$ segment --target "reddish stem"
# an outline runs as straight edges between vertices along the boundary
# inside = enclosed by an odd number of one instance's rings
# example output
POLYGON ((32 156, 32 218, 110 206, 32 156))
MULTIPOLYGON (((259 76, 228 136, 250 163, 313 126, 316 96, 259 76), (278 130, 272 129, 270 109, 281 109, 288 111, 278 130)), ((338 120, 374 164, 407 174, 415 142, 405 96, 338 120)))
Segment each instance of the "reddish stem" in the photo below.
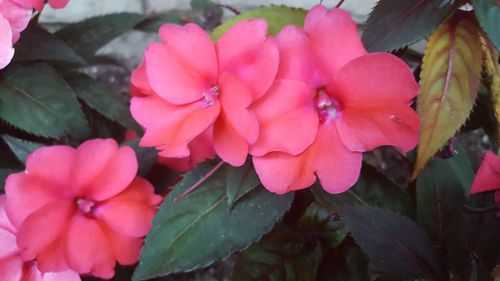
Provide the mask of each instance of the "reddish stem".
POLYGON ((174 202, 176 202, 184 198, 200 186, 218 170, 224 163, 225 162, 221 161, 204 176, 201 178, 192 186, 190 188, 174 199, 174 202))

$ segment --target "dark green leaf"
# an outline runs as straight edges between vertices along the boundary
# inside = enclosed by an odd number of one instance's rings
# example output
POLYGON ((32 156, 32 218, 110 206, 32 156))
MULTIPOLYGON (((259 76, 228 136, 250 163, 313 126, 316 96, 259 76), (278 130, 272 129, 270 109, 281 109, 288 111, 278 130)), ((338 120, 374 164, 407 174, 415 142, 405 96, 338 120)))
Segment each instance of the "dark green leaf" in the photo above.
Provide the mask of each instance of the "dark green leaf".
POLYGON ((214 172, 213 164, 206 163, 200 165, 194 170, 186 175, 183 181, 175 186, 170 195, 165 199, 153 221, 153 227, 145 241, 139 265, 132 280, 142 280, 181 271, 187 271, 197 268, 206 266, 218 259, 226 257, 235 251, 244 249, 257 240, 264 234, 270 231, 276 222, 281 219, 290 206, 293 199, 293 193, 281 196, 270 193, 262 187, 258 188, 244 196, 232 207, 228 205, 226 191, 228 167, 223 166, 214 172), (199 188, 180 201, 174 202, 176 198, 200 180, 205 179, 199 188), (215 172, 207 179, 203 177, 215 172))
POLYGON ((50 33, 32 21, 32 22, 22 34, 19 41, 15 44, 15 54, 14 61, 25 61, 48 60, 62 61, 70 63, 83 64, 86 62, 78 55, 63 41, 54 35, 50 33))
POLYGON ((299 226, 302 231, 308 231, 320 235, 320 239, 330 248, 336 248, 343 242, 347 235, 348 231, 343 223, 332 211, 328 211, 314 201, 308 207, 301 218, 300 217, 299 226))
POLYGON ((79 54, 86 59, 92 57, 95 53, 95 52, 113 39, 134 28, 137 24, 145 19, 145 16, 133 13, 119 13, 95 17, 76 23, 67 25, 56 33, 57 36, 62 39, 79 54))
POLYGON ((139 126, 133 119, 130 113, 129 106, 129 102, 127 98, 121 94, 110 90, 94 79, 84 74, 75 73, 65 77, 68 82, 78 97, 83 100, 86 104, 106 117, 120 124, 126 128, 132 129, 136 132, 140 132, 142 130, 139 126))
POLYGON ((418 278, 430 278, 433 280, 448 280, 447 272, 443 270, 442 265, 437 255, 432 242, 424 231, 408 218, 384 209, 362 206, 338 206, 337 210, 354 238, 361 247, 368 255, 373 263, 379 268, 390 275, 397 280, 412 280, 418 278))
POLYGON ((136 29, 148 32, 152 32, 156 33, 162 25, 166 23, 185 24, 189 22, 194 22, 200 24, 202 21, 200 16, 196 13, 189 11, 172 10, 165 13, 161 14, 154 15, 154 16, 143 21, 136 26, 136 29))
POLYGON ((130 141, 125 143, 125 145, 127 145, 134 149, 136 156, 138 160, 139 166, 138 174, 142 176, 145 176, 149 171, 156 161, 158 152, 156 149, 147 147, 140 147, 139 144, 139 140, 133 140, 135 141, 130 141))
POLYGON ((350 189, 343 193, 334 195, 325 192, 318 183, 311 189, 318 202, 329 209, 334 209, 336 205, 340 204, 373 206, 387 209, 401 213, 410 216, 413 214, 413 205, 409 196, 404 190, 392 181, 388 179, 374 168, 368 165, 364 165, 361 172, 361 175, 357 183, 350 189))
POLYGON ((21 162, 25 163, 28 156, 30 154, 35 150, 39 148, 45 146, 42 144, 28 141, 16 138, 11 136, 5 135, 2 138, 9 147, 11 150, 21 162))
POLYGON ((231 280, 236 281, 258 280, 263 281, 308 281, 316 279, 316 271, 321 260, 322 254, 319 246, 309 242, 302 236, 280 225, 258 242, 242 253, 235 265, 231 276, 231 280))
POLYGON ((58 138, 65 134, 69 134, 79 139, 84 139, 89 133, 89 127, 75 95, 65 81, 61 79, 56 71, 46 64, 32 64, 34 65, 19 66, 10 68, 3 72, 4 80, 0 82, 0 117, 9 123, 23 130, 40 136, 58 138))
POLYGON ((322 260, 318 270, 318 276, 317 281, 333 281, 331 280, 340 281, 366 281, 370 280, 368 269, 369 261, 368 259, 357 246, 346 243, 344 243, 340 249, 328 252, 322 260))
POLYGON ((227 184, 226 188, 228 204, 231 206, 237 201, 245 195, 257 187, 261 185, 260 181, 255 171, 251 161, 249 158, 243 167, 228 167, 227 178, 227 184))
POLYGON ((370 15, 366 23, 366 29, 363 34, 362 39, 368 51, 389 51, 403 47, 422 39, 433 31, 449 16, 458 8, 460 0, 400 0, 396 1, 388 0, 381 0, 374 9, 370 15))
POLYGON ((493 43, 498 50, 500 50, 500 21, 499 23, 500 15, 500 3, 496 0, 472 0, 472 4, 474 8, 475 15, 484 31, 486 32, 489 38, 493 43))
POLYGON ((230 27, 243 20, 247 19, 262 18, 266 20, 268 24, 268 33, 275 36, 284 26, 289 25, 303 26, 304 19, 307 12, 302 9, 294 8, 283 6, 270 6, 248 11, 232 18, 228 20, 213 30, 212 37, 214 41, 218 40, 230 27))

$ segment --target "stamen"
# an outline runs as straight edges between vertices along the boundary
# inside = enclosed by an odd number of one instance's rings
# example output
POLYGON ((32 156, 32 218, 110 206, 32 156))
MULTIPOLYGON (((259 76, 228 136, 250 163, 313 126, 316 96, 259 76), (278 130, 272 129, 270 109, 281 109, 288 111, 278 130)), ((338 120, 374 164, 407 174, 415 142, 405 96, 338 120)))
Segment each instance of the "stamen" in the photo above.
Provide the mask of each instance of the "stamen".
POLYGON ((82 198, 78 198, 76 202, 78 207, 80 211, 86 214, 90 213, 94 209, 95 203, 94 201, 82 198))
POLYGON ((219 87, 218 85, 215 85, 203 93, 204 98, 203 101, 205 105, 205 107, 208 107, 213 105, 218 97, 220 88, 219 87))
POLYGON ((319 90, 317 98, 316 105, 320 119, 322 123, 335 119, 338 115, 340 111, 340 106, 338 102, 333 98, 328 95, 324 90, 319 90))

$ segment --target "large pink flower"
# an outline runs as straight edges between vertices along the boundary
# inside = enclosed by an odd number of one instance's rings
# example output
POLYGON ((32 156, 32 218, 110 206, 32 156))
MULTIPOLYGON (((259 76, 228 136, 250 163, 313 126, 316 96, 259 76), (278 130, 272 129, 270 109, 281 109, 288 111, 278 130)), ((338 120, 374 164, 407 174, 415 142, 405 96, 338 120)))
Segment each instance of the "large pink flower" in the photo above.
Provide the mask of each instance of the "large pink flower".
POLYGON ((10 222, 5 212, 5 196, 1 195, 0 198, 0 280, 17 281, 79 281, 81 280, 79 276, 76 272, 69 270, 58 272, 51 272, 43 273, 38 270, 36 261, 24 261, 21 256, 20 251, 16 243, 16 238, 17 230, 10 222))
POLYGON ((483 159, 474 179, 471 189, 470 193, 473 194, 481 193, 482 192, 495 191, 495 203, 500 205, 500 157, 496 156, 493 152, 488 151, 483 155, 483 159))
POLYGON ((96 139, 85 142, 76 149, 66 146, 51 146, 38 149, 28 157, 25 172, 10 175, 6 182, 6 205, 7 213, 13 225, 18 229, 17 243, 25 260, 37 259, 39 269, 43 272, 58 271, 71 269, 81 274, 90 274, 104 278, 111 278, 114 274, 115 261, 127 265, 135 263, 138 259, 143 240, 151 226, 151 221, 155 213, 155 206, 161 201, 161 197, 155 195, 151 184, 144 179, 136 176, 138 165, 134 151, 128 147, 119 147, 113 139, 96 139))
POLYGON ((2 69, 10 63, 14 54, 13 44, 16 43, 19 38, 20 34, 27 26, 31 18, 32 10, 28 8, 21 7, 10 0, 0 0, 0 69, 2 69))
POLYGON ((384 53, 367 54, 360 40, 356 26, 348 13, 339 9, 328 10, 319 4, 311 10, 305 18, 304 29, 292 26, 285 27, 277 37, 280 53, 280 66, 276 81, 269 93, 252 107, 259 119, 260 131, 258 140, 251 148, 255 168, 265 187, 272 191, 280 194, 307 187, 314 183, 317 175, 324 189, 331 193, 340 193, 352 186, 358 180, 362 159, 362 153, 382 145, 394 145, 405 151, 413 149, 418 141, 419 120, 417 115, 410 107, 411 100, 417 95, 418 87, 409 68, 403 61, 392 55, 384 53))
MULTIPOLYGON (((45 4, 45 0, 10 0, 25 8, 34 9, 38 11, 42 11, 44 7, 45 4)), ((70 0, 48 0, 49 4, 52 8, 57 9, 64 8, 70 0)))
POLYGON ((143 65, 137 69, 132 77, 132 88, 136 93, 131 102, 131 111, 134 118, 147 130, 141 141, 142 146, 156 147, 160 151, 160 156, 181 158, 190 155, 189 143, 206 130, 213 130, 213 145, 216 152, 224 161, 236 166, 244 164, 250 145, 257 141, 259 126, 253 112, 248 109, 251 104, 259 99, 266 93, 273 81, 277 72, 279 57, 277 45, 274 39, 267 37, 267 23, 263 20, 248 20, 237 24, 229 30, 214 44, 207 33, 195 24, 180 26, 168 24, 162 26, 159 33, 162 43, 152 43, 146 51, 143 65))

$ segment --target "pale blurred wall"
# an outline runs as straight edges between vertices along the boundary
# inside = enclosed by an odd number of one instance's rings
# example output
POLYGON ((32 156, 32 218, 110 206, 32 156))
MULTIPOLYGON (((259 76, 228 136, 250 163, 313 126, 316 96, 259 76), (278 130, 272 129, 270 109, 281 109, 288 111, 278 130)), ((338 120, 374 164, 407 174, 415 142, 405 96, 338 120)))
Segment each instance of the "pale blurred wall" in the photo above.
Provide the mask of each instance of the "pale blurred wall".
MULTIPOLYGON (((63 10, 53 10, 49 8, 44 11, 40 21, 47 23, 61 23, 77 21, 93 16, 117 12, 159 13, 171 9, 190 9, 189 0, 70 0, 69 5, 63 10)), ((285 5, 304 8, 308 9, 320 2, 320 0, 253 0, 249 1, 239 0, 215 0, 214 2, 233 6, 239 10, 243 10, 258 6, 274 4, 277 5, 285 5)), ((351 12, 355 20, 359 23, 363 22, 375 4, 377 0, 345 0, 341 7, 351 12)), ((335 6, 339 0, 324 0, 323 4, 329 7, 335 6)))

